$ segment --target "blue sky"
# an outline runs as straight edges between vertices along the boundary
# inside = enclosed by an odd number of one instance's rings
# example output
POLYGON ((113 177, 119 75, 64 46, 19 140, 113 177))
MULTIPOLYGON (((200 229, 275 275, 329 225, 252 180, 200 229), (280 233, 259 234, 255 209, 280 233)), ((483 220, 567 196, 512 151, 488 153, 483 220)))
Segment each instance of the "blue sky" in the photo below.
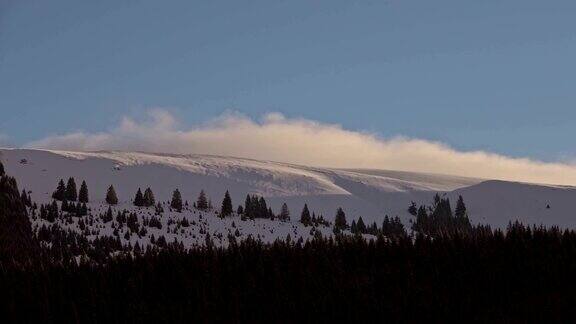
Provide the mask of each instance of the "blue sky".
POLYGON ((548 161, 572 158, 576 154, 573 143, 576 133, 576 94, 574 83, 576 72, 576 2, 517 0, 491 1, 420 1, 400 0, 378 1, 297 1, 53 1, 1 0, 0 6, 0 132, 15 146, 50 135, 80 130, 95 132, 111 129, 125 115, 135 118, 151 107, 164 107, 173 112, 183 124, 195 125, 233 109, 256 119, 268 112, 280 112, 291 118, 302 118, 341 125, 346 129, 374 132, 384 137, 401 135, 446 143, 458 150, 483 150, 516 157, 527 157, 548 161))

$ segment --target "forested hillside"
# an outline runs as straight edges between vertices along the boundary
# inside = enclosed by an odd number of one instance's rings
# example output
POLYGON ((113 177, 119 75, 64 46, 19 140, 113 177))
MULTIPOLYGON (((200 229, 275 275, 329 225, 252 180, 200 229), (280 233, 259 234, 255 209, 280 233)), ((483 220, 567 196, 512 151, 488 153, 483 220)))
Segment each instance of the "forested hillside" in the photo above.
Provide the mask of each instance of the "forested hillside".
MULTIPOLYGON (((207 233, 204 244, 189 246, 172 242, 154 243, 138 248, 114 237, 87 239, 91 236, 54 226, 34 232, 29 219, 45 213, 43 217, 66 222, 66 218, 89 219, 82 206, 91 198, 83 184, 74 204, 73 179, 63 186, 56 184, 55 198, 62 201, 45 206, 32 201, 26 191, 21 192, 16 181, 3 173, 0 184, 1 238, 0 279, 3 301, 0 305, 0 317, 7 322, 41 322, 45 323, 158 322, 366 321, 417 322, 461 321, 474 322, 570 322, 574 319, 576 255, 576 231, 527 226, 512 222, 504 231, 470 223, 464 199, 459 198, 454 209, 448 198, 438 195, 431 206, 408 205, 406 210, 415 217, 407 230, 398 219, 386 217, 382 225, 366 225, 361 218, 350 223, 339 208, 332 223, 320 219, 305 208, 296 222, 303 228, 328 228, 329 236, 316 230, 308 240, 293 240, 289 237, 267 243, 252 236, 238 238, 234 235, 227 236, 227 245, 218 246, 207 233), (68 207, 62 212, 64 201, 68 207)), ((219 212, 204 217, 261 219, 271 222, 286 222, 290 212, 285 209, 273 219, 258 197, 249 195, 240 211, 231 210, 230 197, 225 195, 219 212)), ((153 204, 151 191, 136 192, 133 203, 158 212, 162 205, 153 204)), ((186 207, 175 190, 168 207, 178 213, 186 207)), ((197 211, 211 208, 205 196, 200 195, 190 208, 197 211)), ((125 226, 158 226, 141 224, 129 214, 125 226)), ((108 202, 112 207, 116 202, 112 187, 108 202)), ((106 212, 98 218, 115 217, 106 212)))

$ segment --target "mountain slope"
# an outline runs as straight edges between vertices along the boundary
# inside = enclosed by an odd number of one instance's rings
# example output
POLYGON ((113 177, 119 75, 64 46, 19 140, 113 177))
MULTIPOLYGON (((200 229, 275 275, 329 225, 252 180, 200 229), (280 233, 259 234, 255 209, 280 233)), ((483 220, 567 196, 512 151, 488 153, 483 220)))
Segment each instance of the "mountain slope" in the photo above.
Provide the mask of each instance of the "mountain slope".
POLYGON ((380 223, 385 214, 400 216, 407 225, 410 218, 406 211, 409 202, 430 203, 435 192, 446 193, 454 202, 458 194, 462 194, 468 206, 471 220, 502 227, 512 220, 519 219, 527 223, 576 227, 576 218, 571 215, 570 203, 576 199, 576 190, 571 187, 549 186, 499 181, 485 181, 463 177, 380 170, 348 170, 308 167, 282 163, 216 156, 158 154, 131 152, 73 152, 15 149, 2 149, 0 153, 0 158, 6 166, 6 171, 17 179, 21 187, 31 190, 32 199, 47 203, 59 179, 75 177, 78 183, 85 179, 88 184, 92 202, 103 202, 107 187, 111 184, 115 186, 122 203, 129 203, 138 188, 152 187, 157 199, 167 201, 175 188, 179 188, 185 200, 194 201, 201 189, 205 190, 215 206, 219 206, 225 191, 229 189, 235 207, 243 203, 246 194, 264 195, 275 211, 279 211, 281 204, 286 201, 295 219, 305 202, 312 210, 332 220, 337 207, 343 207, 350 221, 361 216, 368 222, 376 221, 380 223))

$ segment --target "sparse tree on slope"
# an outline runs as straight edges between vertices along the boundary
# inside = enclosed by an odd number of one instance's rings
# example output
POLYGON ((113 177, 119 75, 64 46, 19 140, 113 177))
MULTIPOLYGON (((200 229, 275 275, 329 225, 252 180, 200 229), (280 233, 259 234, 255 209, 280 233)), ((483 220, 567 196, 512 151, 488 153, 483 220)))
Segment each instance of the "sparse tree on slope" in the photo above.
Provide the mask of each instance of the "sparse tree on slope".
POLYGON ((410 207, 409 205, 408 212, 413 216, 417 216, 417 206, 415 202, 413 201, 412 200, 410 207))
POLYGON ((138 207, 142 207, 144 204, 144 200, 143 195, 140 188, 138 188, 137 192, 134 199, 133 204, 138 207))
POLYGON ((69 201, 76 201, 77 199, 77 194, 78 196, 76 184, 74 178, 70 177, 68 180, 65 193, 65 198, 69 201))
POLYGON ((201 190, 196 203, 196 208, 200 210, 207 210, 209 206, 208 205, 208 201, 205 193, 204 190, 201 190))
POLYGON ((221 212, 220 215, 221 217, 225 217, 231 215, 233 211, 233 207, 229 191, 226 191, 225 196, 222 202, 221 212))
POLYGON ((177 188, 173 193, 172 199, 171 202, 171 208, 177 210, 175 211, 181 212, 182 210, 182 199, 181 194, 177 188))
POLYGON ((78 198, 79 202, 84 203, 88 203, 89 201, 89 197, 87 185, 85 181, 83 181, 80 189, 78 198))
POLYGON ((258 200, 257 206, 258 204, 258 209, 257 216, 255 217, 262 218, 269 218, 268 213, 267 202, 266 204, 265 198, 261 196, 258 200))
POLYGON ((117 195, 113 186, 111 185, 108 189, 106 197, 106 202, 110 205, 114 205, 118 204, 118 199, 117 195))
POLYGON ((3 164, 0 162, 0 177, 5 175, 5 172, 3 164))
POLYGON ((279 217, 281 221, 289 221, 290 219, 290 213, 288 207, 286 203, 283 203, 279 217))
POLYGON ((145 207, 150 207, 155 205, 155 198, 153 193, 151 189, 149 188, 147 188, 144 193, 143 202, 145 207))
POLYGON ((66 195, 66 187, 63 180, 61 179, 58 184, 56 191, 52 194, 52 197, 53 199, 61 201, 65 199, 66 195))
POLYGON ((347 228, 347 223, 345 214, 342 208, 338 208, 336 214, 334 224, 334 228, 337 230, 343 230, 347 228))
POLYGON ((311 218, 309 210, 307 204, 305 204, 301 214, 300 222, 306 226, 309 226, 311 223, 311 218))
POLYGON ((252 200, 250 196, 251 195, 247 195, 245 202, 245 206, 243 211, 245 216, 252 219, 255 217, 253 217, 252 200))

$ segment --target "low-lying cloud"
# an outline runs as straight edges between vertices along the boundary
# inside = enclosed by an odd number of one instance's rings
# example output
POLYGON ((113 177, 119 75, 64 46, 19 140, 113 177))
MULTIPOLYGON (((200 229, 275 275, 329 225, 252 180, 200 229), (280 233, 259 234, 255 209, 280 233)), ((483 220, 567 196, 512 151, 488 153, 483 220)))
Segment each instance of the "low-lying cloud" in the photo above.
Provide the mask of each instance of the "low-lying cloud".
POLYGON ((233 156, 317 166, 340 168, 366 168, 429 172, 483 178, 559 184, 576 185, 576 165, 561 163, 546 163, 524 158, 513 158, 482 151, 461 152, 441 143, 403 137, 381 138, 373 134, 344 129, 340 126, 301 119, 290 119, 276 113, 267 114, 259 122, 238 114, 228 113, 207 123, 188 128, 179 127, 174 116, 163 110, 151 110, 147 120, 140 122, 127 117, 115 128, 107 132, 95 133, 77 132, 48 137, 28 144, 27 147, 52 149, 93 151, 100 150, 126 150, 190 154, 207 154, 233 156))

